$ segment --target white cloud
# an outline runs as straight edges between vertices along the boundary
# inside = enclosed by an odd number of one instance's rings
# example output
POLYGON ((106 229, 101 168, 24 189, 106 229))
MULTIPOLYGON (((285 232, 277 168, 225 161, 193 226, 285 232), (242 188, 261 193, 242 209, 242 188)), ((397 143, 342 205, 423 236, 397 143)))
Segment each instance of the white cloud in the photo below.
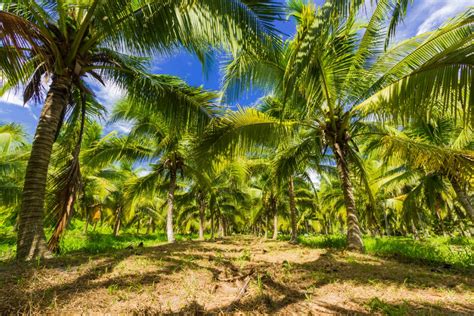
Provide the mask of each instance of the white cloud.
POLYGON ((423 23, 418 27, 417 34, 420 34, 438 28, 439 26, 450 18, 454 17, 461 12, 466 10, 470 6, 474 5, 474 0, 425 0, 423 4, 423 10, 419 10, 422 12, 425 12, 424 19, 423 23))
POLYGON ((92 84, 94 92, 98 101, 108 109, 110 109, 121 99, 125 96, 125 91, 115 84, 107 81, 105 87, 101 84, 92 84))
POLYGON ((128 122, 118 122, 114 124, 113 123, 112 128, 115 130, 117 130, 122 133, 129 134, 132 129, 132 124, 128 122))
POLYGON ((316 188, 320 186, 321 181, 321 177, 319 173, 317 171, 310 169, 308 172, 309 177, 311 181, 316 188))

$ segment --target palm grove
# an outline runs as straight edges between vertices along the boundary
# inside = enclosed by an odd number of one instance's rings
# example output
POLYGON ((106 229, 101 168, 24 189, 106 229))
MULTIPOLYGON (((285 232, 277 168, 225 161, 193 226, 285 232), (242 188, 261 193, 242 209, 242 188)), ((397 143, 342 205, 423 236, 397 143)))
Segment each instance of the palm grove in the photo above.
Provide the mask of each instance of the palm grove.
POLYGON ((471 234, 474 213, 472 202, 474 143, 472 135, 473 113, 474 12, 473 7, 445 22, 439 29, 397 42, 395 32, 410 6, 410 0, 388 0, 373 2, 358 0, 327 1, 318 7, 312 1, 290 0, 285 5, 271 0, 251 0, 41 1, 4 1, 0 15, 1 93, 21 90, 25 103, 42 104, 42 110, 32 142, 18 124, 0 124, 0 209, 4 223, 17 231, 17 259, 28 260, 60 251, 61 239, 73 219, 83 221, 86 231, 98 225, 110 226, 115 237, 124 229, 166 232, 168 242, 174 242, 176 233, 197 233, 200 239, 239 233, 278 237, 280 231, 296 243, 298 233, 347 234, 347 249, 364 251, 362 235, 471 234), (222 92, 193 87, 176 77, 148 72, 154 56, 171 53, 182 48, 197 56, 205 68, 215 56, 224 56, 222 92), (109 112, 96 100, 91 83, 118 85, 127 95, 109 112), (232 109, 225 105, 255 86, 266 92, 255 107, 232 109), (289 17, 297 22, 293 37, 283 42, 273 22, 289 17), (128 134, 105 133, 101 125, 106 120, 108 125, 124 121, 132 127, 128 134))

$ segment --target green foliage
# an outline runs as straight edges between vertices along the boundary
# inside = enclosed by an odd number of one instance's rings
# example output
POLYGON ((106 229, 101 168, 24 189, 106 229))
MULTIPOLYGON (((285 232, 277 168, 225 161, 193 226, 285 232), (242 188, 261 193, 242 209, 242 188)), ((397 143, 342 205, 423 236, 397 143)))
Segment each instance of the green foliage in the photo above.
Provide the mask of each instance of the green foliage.
MULTIPOLYGON (((288 0, 287 13, 296 19, 296 34, 282 45, 272 22, 281 17, 282 7, 272 0, 132 1, 119 0, 107 6, 101 1, 84 2, 80 7, 67 2, 46 8, 32 1, 6 1, 0 13, 0 31, 4 31, 0 53, 1 95, 15 86, 25 86, 24 101, 42 98, 40 84, 44 76, 72 71, 71 103, 62 117, 50 165, 46 202, 48 231, 55 224, 49 248, 66 253, 81 251, 92 253, 122 248, 141 242, 149 246, 163 241, 164 236, 149 232, 168 230, 172 242, 172 232, 189 233, 204 227, 213 236, 219 226, 219 234, 250 233, 269 236, 269 232, 303 233, 298 242, 308 246, 341 249, 348 246, 342 232, 403 236, 471 234, 474 215, 472 208, 474 145, 472 140, 473 8, 430 32, 391 45, 397 27, 406 13, 410 0, 374 1, 368 21, 359 21, 366 1, 327 1, 318 7, 313 1, 288 0), (205 67, 212 56, 211 47, 227 52, 222 92, 207 91, 201 87, 191 87, 178 77, 147 73, 149 58, 137 57, 171 52, 182 46, 199 57, 205 67), (131 132, 104 135, 96 117, 105 117, 105 108, 95 100, 85 78, 114 83, 128 93, 114 109, 107 123, 129 123, 131 132), (218 103, 232 99, 254 86, 264 89, 266 95, 256 107, 231 110, 218 103), (79 230, 84 221, 94 229, 86 234, 79 230), (147 230, 146 237, 130 232, 147 230)), ((364 238, 368 253, 465 268, 472 267, 472 243, 470 238, 430 238, 420 241, 404 237, 364 238)), ((29 145, 23 129, 13 124, 0 125, 0 219, 7 228, 16 224, 29 145)), ((5 231, 0 249, 9 258, 14 242, 13 232, 5 231)), ((239 260, 251 260, 244 250, 239 260)), ((348 236, 348 241, 360 240, 359 236, 348 236)))
POLYGON ((325 235, 311 236, 305 235, 303 236, 299 236, 298 241, 301 244, 315 248, 326 248, 343 249, 346 245, 346 241, 345 236, 341 235, 325 235))
MULTIPOLYGON (((384 237, 380 238, 370 237, 364 237, 364 241, 367 253, 384 257, 394 257, 403 260, 447 268, 472 269, 474 266, 474 239, 463 237, 433 237, 422 240, 417 240, 407 237, 384 237)), ((341 235, 322 235, 314 236, 299 236, 299 242, 303 245, 315 248, 326 248, 343 249, 346 245, 345 236, 341 235)))
MULTIPOLYGON (((61 241, 61 255, 66 255, 78 252, 89 254, 96 254, 104 252, 112 251, 116 249, 125 249, 130 246, 136 249, 141 242, 146 247, 155 246, 161 244, 166 243, 166 234, 162 232, 151 234, 137 234, 135 229, 126 230, 120 235, 114 238, 112 228, 108 226, 98 226, 95 231, 84 232, 84 223, 80 221, 74 221, 69 229, 66 233, 61 241)), ((0 227, 0 261, 8 260, 14 258, 16 242, 16 236, 11 227, 0 227)), ((181 235, 177 234, 176 241, 185 240, 191 238, 196 239, 197 235, 181 235)))
POLYGON ((370 309, 370 312, 375 313, 382 313, 383 315, 392 316, 398 316, 407 315, 410 309, 410 308, 407 303, 403 303, 398 305, 393 305, 386 303, 375 296, 374 298, 369 301, 367 305, 370 309))

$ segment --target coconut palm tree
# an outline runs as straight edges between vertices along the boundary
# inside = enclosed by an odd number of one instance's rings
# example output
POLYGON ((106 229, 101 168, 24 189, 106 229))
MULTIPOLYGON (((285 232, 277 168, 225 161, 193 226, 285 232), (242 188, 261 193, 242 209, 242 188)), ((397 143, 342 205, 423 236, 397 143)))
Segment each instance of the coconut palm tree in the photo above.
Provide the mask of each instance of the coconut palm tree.
POLYGON ((421 115, 428 115, 436 109, 453 111, 463 118, 464 124, 469 124, 473 109, 470 101, 471 93, 472 72, 474 10, 470 9, 434 32, 419 35, 386 48, 386 40, 395 31, 391 22, 396 10, 395 1, 381 1, 377 3, 367 24, 362 27, 356 21, 359 5, 343 14, 329 1, 317 8, 311 4, 305 4, 301 1, 293 1, 294 15, 297 21, 297 32, 294 38, 288 42, 281 54, 272 59, 272 55, 263 53, 258 55, 245 52, 228 65, 225 86, 232 94, 251 84, 271 89, 273 94, 281 103, 281 118, 277 120, 253 109, 233 113, 215 124, 209 131, 201 146, 202 152, 229 152, 229 148, 240 148, 240 152, 248 151, 248 145, 263 144, 274 147, 291 126, 307 131, 316 147, 310 150, 322 154, 329 151, 334 158, 344 198, 346 211, 348 249, 364 251, 353 185, 354 175, 363 180, 364 187, 368 187, 365 167, 359 153, 355 138, 360 130, 360 122, 372 120, 376 117, 394 120, 398 123, 404 123, 421 115), (296 120, 285 118, 285 110, 301 114, 296 120))
MULTIPOLYGON (((179 120, 169 122, 160 114, 156 114, 151 111, 145 111, 141 104, 129 99, 116 107, 112 117, 112 121, 119 120, 131 122, 133 127, 124 146, 119 149, 121 156, 124 151, 131 153, 138 147, 145 147, 147 152, 146 157, 150 159, 153 164, 152 168, 147 176, 142 178, 143 183, 138 185, 153 191, 160 179, 168 179, 167 205, 167 232, 168 242, 174 242, 173 220, 175 209, 175 192, 177 188, 178 172, 182 175, 185 168, 192 169, 187 161, 188 154, 192 137, 190 133, 199 131, 211 119, 213 102, 217 95, 198 88, 185 87, 188 91, 188 98, 195 103, 195 107, 200 109, 201 115, 187 121, 186 125, 181 127, 176 126, 179 120)), ((128 158, 143 159, 142 150, 138 150, 134 156, 128 156, 128 158)), ((184 91, 184 83, 170 76, 170 80, 174 80, 184 91)))
POLYGON ((47 175, 53 144, 59 131, 68 108, 76 106, 70 103, 72 95, 77 94, 83 99, 93 94, 87 80, 95 80, 102 84, 108 81, 115 83, 137 99, 156 100, 162 97, 171 102, 164 102, 160 108, 169 114, 178 111, 186 112, 187 100, 165 82, 160 81, 158 77, 151 78, 145 74, 146 59, 138 56, 150 55, 156 52, 167 53, 181 46, 198 55, 204 63, 209 59, 209 47, 223 48, 235 54, 238 50, 272 44, 275 32, 271 23, 280 7, 271 1, 250 1, 242 0, 220 1, 209 0, 196 2, 188 0, 170 1, 135 1, 121 0, 112 2, 99 0, 64 2, 40 2, 29 0, 3 0, 0 13, 1 55, 0 68, 3 85, 2 92, 18 86, 24 87, 24 101, 44 101, 27 168, 19 224, 17 258, 23 260, 44 256, 46 252, 43 224, 43 210, 47 175), (42 83, 49 80, 48 88, 42 83))
MULTIPOLYGON (((243 212, 248 205, 249 195, 245 181, 249 177, 248 161, 245 159, 229 159, 226 157, 220 157, 207 165, 203 172, 198 173, 194 173, 199 181, 199 185, 208 198, 207 204, 210 214, 210 220, 211 240, 214 239, 216 222, 218 227, 218 236, 223 237, 227 235, 230 230, 230 226, 238 227, 242 225, 237 225, 238 221, 243 222, 243 212)), ((194 164, 205 165, 199 160, 194 160, 194 164)))
POLYGON ((26 134, 21 126, 14 124, 5 124, 0 126, 0 209, 8 214, 8 221, 16 226, 17 217, 21 199, 21 187, 25 171, 26 163, 28 158, 29 146, 26 138, 26 134))
POLYGON ((452 200, 453 193, 469 218, 473 220, 472 206, 468 195, 471 175, 473 171, 474 159, 472 136, 472 131, 470 127, 461 125, 454 118, 437 116, 427 119, 420 119, 412 122, 408 128, 402 131, 395 129, 380 129, 381 136, 368 141, 365 150, 373 152, 380 157, 384 157, 385 164, 392 167, 387 174, 381 176, 391 185, 398 180, 405 186, 412 185, 409 194, 405 200, 405 209, 413 211, 420 203, 430 211, 434 211, 442 224, 440 213, 442 205, 448 206, 448 201, 452 200), (405 165, 399 166, 402 161, 405 165), (408 202, 414 204, 408 206, 408 202))

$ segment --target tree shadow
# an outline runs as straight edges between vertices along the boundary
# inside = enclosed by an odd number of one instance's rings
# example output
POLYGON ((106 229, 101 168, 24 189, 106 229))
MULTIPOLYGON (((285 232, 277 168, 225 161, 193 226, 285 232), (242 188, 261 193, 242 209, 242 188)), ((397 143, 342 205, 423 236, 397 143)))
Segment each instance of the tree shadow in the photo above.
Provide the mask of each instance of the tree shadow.
MULTIPOLYGON (((243 274, 243 268, 235 263, 240 248, 248 249, 249 243, 236 240, 224 240, 233 247, 229 253, 230 257, 222 257, 215 254, 217 247, 213 243, 198 241, 188 241, 142 248, 116 250, 96 255, 82 253, 26 264, 11 263, 0 270, 0 313, 9 313, 30 312, 34 310, 44 311, 57 301, 68 303, 79 295, 101 289, 109 289, 112 294, 138 285, 144 287, 159 283, 180 272, 191 270, 206 270, 212 275, 212 282, 218 284, 224 282, 222 276, 228 272, 231 276, 243 274), (153 269, 149 271, 134 270, 127 274, 113 273, 120 269, 120 263, 133 256, 150 261, 153 269), (54 271, 65 272, 69 280, 52 284, 47 282, 40 286, 32 287, 39 277, 38 271, 51 271, 54 278, 54 271)), ((252 274, 253 290, 237 302, 221 303, 218 307, 204 308, 202 302, 194 300, 178 311, 179 314, 212 314, 226 312, 241 312, 248 313, 258 311, 271 314, 284 311, 289 305, 298 304, 308 312, 317 311, 316 307, 333 313, 352 314, 362 313, 345 306, 333 305, 315 298, 308 303, 306 288, 320 288, 332 282, 349 282, 362 285, 377 283, 420 289, 428 287, 443 287, 455 292, 463 291, 462 287, 474 288, 474 279, 468 275, 456 274, 446 271, 434 273, 424 266, 411 265, 334 250, 329 250, 320 254, 317 259, 300 263, 282 264, 266 261, 264 257, 257 257, 245 263, 246 270, 254 269, 258 273, 252 274), (282 269, 286 269, 290 283, 280 277, 282 269), (254 289, 259 286, 261 291, 254 289)), ((409 315, 412 311, 449 313, 457 311, 448 307, 441 307, 427 304, 408 302, 397 304, 355 301, 358 306, 362 305, 374 312, 385 313, 385 309, 389 310, 406 309, 409 315)), ((133 311, 142 314, 164 312, 145 308, 133 311)), ((296 248, 285 243, 277 250, 282 251, 296 248)), ((456 304, 460 310, 469 310, 469 305, 456 304)), ((239 289, 237 285, 233 285, 235 289, 239 289)))
MULTIPOLYGON (((195 270, 202 269, 211 272, 214 280, 218 280, 219 276, 223 271, 209 266, 201 265, 195 262, 202 260, 213 261, 213 256, 196 255, 188 252, 190 250, 197 252, 212 252, 211 248, 203 246, 204 242, 196 241, 190 242, 186 241, 172 244, 166 244, 150 247, 116 250, 100 254, 92 255, 86 253, 78 252, 73 255, 62 256, 35 262, 21 263, 14 261, 5 264, 0 272, 0 313, 30 312, 31 307, 41 311, 52 305, 55 300, 65 302, 69 301, 77 295, 97 289, 106 288, 115 291, 136 285, 145 286, 157 283, 164 277, 174 274, 187 269, 195 270), (148 273, 136 273, 129 275, 121 275, 114 277, 109 277, 105 280, 99 280, 103 275, 112 273, 119 264, 131 256, 142 257, 155 262, 164 262, 163 266, 156 270, 148 273), (81 271, 78 277, 70 281, 54 285, 46 285, 37 290, 29 291, 30 284, 37 281, 38 271, 47 270, 56 270, 60 272, 74 273, 89 262, 94 262, 93 266, 86 267, 86 271, 81 271)), ((233 271, 239 271, 238 267, 234 266, 230 260, 222 260, 222 266, 233 271)))

